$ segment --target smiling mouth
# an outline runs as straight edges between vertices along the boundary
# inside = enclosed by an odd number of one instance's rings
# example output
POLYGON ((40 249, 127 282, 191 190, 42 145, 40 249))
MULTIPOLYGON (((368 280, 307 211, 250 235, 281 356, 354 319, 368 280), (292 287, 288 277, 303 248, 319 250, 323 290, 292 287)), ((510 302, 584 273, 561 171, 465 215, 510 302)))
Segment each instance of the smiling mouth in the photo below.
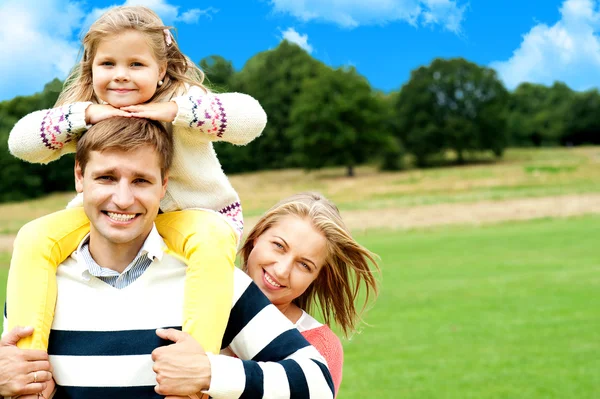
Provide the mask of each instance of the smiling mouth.
POLYGON ((107 211, 102 211, 102 213, 106 215, 112 220, 118 222, 127 222, 132 220, 138 216, 139 214, 135 213, 131 214, 132 213, 118 213, 107 211))
POLYGON ((281 288, 286 287, 282 285, 277 283, 265 270, 263 270, 264 274, 264 278, 266 282, 272 286, 274 288, 281 288))

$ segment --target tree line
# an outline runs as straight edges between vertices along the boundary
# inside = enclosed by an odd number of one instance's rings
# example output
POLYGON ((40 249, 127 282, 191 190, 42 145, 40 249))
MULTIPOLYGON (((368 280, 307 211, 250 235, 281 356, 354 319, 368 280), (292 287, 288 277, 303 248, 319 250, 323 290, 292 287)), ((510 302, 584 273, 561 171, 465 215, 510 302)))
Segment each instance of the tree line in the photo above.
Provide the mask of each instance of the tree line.
MULTIPOLYGON (((499 158, 508 146, 567 146, 600 143, 600 93, 596 89, 578 93, 559 81, 550 87, 525 82, 512 91, 508 91, 493 70, 461 58, 433 60, 430 65, 420 67, 411 72, 410 79, 397 91, 385 93, 373 89, 367 80, 352 67, 332 68, 315 59, 296 45, 283 41, 277 48, 256 54, 237 72, 230 61, 215 55, 201 60, 199 64, 206 74, 208 87, 215 92, 236 91, 250 94, 262 104, 268 116, 268 123, 261 137, 244 147, 216 142, 215 147, 226 173, 237 173, 269 169, 294 168, 314 169, 331 166, 344 166, 349 176, 354 175, 354 166, 366 163, 377 163, 382 169, 395 170, 407 167, 426 167, 437 163, 451 153, 456 164, 468 162, 487 153, 499 158)), ((63 83, 56 79, 44 86, 43 91, 30 96, 22 96, 0 103, 0 202, 25 199, 53 192, 73 189, 73 156, 68 156, 47 165, 28 164, 12 157, 7 148, 8 134, 18 119, 32 111, 53 107, 63 83)))

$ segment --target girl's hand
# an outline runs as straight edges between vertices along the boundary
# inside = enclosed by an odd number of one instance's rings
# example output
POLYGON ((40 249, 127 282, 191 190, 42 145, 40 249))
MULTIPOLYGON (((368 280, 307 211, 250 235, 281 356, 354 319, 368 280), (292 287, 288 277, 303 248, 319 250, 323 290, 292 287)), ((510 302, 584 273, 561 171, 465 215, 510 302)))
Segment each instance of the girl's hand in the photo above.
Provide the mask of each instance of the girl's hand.
POLYGON ((85 118, 86 124, 95 124, 101 121, 112 117, 119 116, 130 117, 131 115, 124 111, 114 107, 108 104, 92 104, 87 107, 85 114, 85 118))
POLYGON ((128 112, 130 116, 150 119, 163 122, 172 122, 175 118, 178 111, 178 107, 176 103, 172 101, 157 103, 151 103, 121 107, 120 110, 128 112))

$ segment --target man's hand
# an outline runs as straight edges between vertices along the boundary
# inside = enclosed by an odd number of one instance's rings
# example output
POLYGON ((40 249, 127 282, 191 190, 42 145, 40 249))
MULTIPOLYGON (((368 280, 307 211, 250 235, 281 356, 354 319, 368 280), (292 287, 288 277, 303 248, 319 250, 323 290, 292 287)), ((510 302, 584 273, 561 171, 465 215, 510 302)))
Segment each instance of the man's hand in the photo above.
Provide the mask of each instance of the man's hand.
POLYGON ((142 104, 123 107, 119 110, 125 111, 134 117, 145 118, 163 122, 172 122, 176 117, 178 110, 178 105, 172 101, 166 101, 168 102, 142 104))
POLYGON ((33 328, 29 327, 14 327, 0 342, 0 397, 34 394, 40 393, 48 386, 47 382, 52 380, 51 367, 49 362, 47 353, 40 350, 29 350, 21 349, 16 346, 17 342, 22 338, 29 336, 33 333, 33 328))
POLYGON ((159 394, 170 396, 186 396, 201 395, 200 391, 209 389, 211 377, 210 362, 204 350, 196 340, 188 334, 174 329, 158 329, 156 333, 160 338, 176 342, 174 344, 157 348, 152 353, 152 359, 154 363, 153 369, 157 375, 157 385, 154 390, 159 394))
POLYGON ((51 379, 47 382, 47 386, 41 394, 40 396, 40 393, 29 394, 18 396, 18 399, 41 399, 39 398, 49 399, 53 397, 54 391, 56 387, 55 380, 51 379))
POLYGON ((108 104, 90 104, 86 109, 85 114, 85 118, 86 124, 95 124, 103 120, 116 116, 131 117, 132 115, 127 112, 120 109, 114 107, 108 104))

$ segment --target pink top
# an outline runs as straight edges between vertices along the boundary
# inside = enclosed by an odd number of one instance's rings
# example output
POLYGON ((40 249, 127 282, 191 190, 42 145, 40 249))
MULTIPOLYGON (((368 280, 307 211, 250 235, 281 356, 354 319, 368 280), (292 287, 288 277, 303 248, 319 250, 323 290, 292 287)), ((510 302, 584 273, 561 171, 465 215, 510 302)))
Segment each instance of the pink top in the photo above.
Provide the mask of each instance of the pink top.
POLYGON ((304 311, 303 314, 297 322, 296 327, 311 345, 317 349, 326 360, 333 380, 336 397, 339 390, 342 378, 343 360, 343 348, 340 340, 328 326, 322 324, 304 311))

